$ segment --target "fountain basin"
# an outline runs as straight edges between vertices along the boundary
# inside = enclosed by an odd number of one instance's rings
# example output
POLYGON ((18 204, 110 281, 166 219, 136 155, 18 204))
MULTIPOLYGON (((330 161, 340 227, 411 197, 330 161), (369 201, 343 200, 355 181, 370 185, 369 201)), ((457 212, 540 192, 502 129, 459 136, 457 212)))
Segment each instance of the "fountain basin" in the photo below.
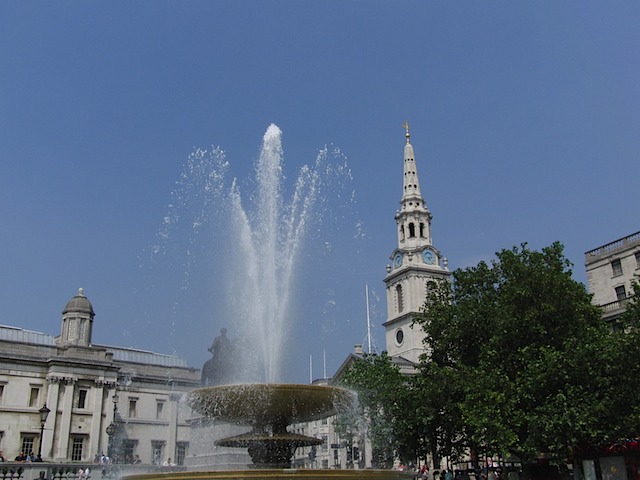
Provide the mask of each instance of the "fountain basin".
POLYGON ((235 471, 193 471, 127 475, 125 480, 410 480, 414 478, 413 473, 393 470, 350 470, 286 469, 250 469, 235 471))
POLYGON ((188 403, 193 410, 209 418, 216 418, 227 422, 260 427, 271 425, 287 425, 318 420, 334 414, 338 408, 350 405, 354 398, 353 393, 343 388, 320 385, 292 384, 234 384, 199 388, 189 394, 188 403))

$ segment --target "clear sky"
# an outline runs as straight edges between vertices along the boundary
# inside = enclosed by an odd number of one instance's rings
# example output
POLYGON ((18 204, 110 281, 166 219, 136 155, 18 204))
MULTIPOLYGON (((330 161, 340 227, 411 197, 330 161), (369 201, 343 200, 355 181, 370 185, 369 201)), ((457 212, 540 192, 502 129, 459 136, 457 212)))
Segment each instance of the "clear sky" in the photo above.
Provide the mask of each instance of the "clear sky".
MULTIPOLYGON (((236 335, 234 320, 221 317, 223 271, 215 266, 234 249, 185 230, 167 240, 170 252, 160 261, 149 256, 180 190, 193 148, 219 147, 226 152, 230 173, 249 189, 264 132, 272 122, 282 129, 286 176, 290 180, 326 146, 341 150, 352 176, 344 195, 355 195, 349 206, 328 201, 324 208, 336 218, 331 249, 321 249, 310 240, 299 269, 291 344, 289 381, 307 382, 311 355, 316 378, 323 375, 323 351, 329 376, 366 335, 365 284, 369 284, 374 340, 384 350, 383 322, 386 316, 383 277, 396 241, 394 214, 402 193, 404 121, 409 121, 423 195, 433 215, 433 239, 453 268, 470 266, 500 250, 525 242, 536 250, 557 240, 564 244, 577 281, 585 282, 583 252, 640 230, 637 187, 640 175, 640 2, 562 1, 231 1, 0 2, 0 323, 58 335, 64 303, 82 286, 95 308, 94 342, 177 354, 198 368, 209 356, 206 350, 221 327, 236 335), (186 248, 198 253, 185 265, 186 248)), ((182 218, 203 208, 185 201, 182 218)))

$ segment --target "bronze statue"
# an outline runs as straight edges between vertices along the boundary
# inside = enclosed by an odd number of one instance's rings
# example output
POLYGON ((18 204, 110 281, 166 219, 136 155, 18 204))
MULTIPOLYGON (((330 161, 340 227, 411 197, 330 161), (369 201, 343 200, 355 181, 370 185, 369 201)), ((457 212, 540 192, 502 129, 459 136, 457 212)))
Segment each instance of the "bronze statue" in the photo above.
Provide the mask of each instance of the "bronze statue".
POLYGON ((208 351, 212 353, 212 358, 205 363, 202 370, 201 382, 203 386, 219 385, 225 383, 230 378, 231 359, 233 352, 233 347, 227 336, 227 328, 222 328, 219 336, 216 337, 208 351))

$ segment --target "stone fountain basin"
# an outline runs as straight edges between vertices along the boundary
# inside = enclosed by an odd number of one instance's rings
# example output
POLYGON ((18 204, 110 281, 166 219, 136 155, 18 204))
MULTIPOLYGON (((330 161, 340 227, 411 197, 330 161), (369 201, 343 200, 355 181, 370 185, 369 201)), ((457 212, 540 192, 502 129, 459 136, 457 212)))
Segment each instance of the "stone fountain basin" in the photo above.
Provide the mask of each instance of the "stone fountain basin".
POLYGON ((195 390, 189 394, 188 403, 194 411, 206 417, 219 419, 227 422, 255 426, 257 431, 262 427, 275 425, 282 426, 322 419, 335 414, 338 409, 350 405, 353 400, 353 393, 343 388, 320 385, 283 384, 240 384, 205 387, 195 390))
POLYGON ((343 470, 337 469, 333 470, 291 469, 248 469, 250 470, 226 471, 190 471, 148 474, 128 475, 123 478, 127 480, 413 480, 413 473, 394 470, 343 470))

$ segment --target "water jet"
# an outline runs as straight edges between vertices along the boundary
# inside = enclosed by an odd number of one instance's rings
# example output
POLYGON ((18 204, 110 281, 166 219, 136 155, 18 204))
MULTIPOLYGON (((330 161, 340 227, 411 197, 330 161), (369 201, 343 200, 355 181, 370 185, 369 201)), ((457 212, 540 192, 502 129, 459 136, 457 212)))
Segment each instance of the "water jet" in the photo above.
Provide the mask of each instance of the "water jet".
MULTIPOLYGON (((229 299, 236 302, 235 318, 242 323, 243 335, 241 352, 244 369, 232 378, 212 368, 207 373, 203 367, 203 387, 192 391, 186 400, 192 410, 203 418, 250 430, 211 441, 215 446, 247 449, 253 464, 239 470, 195 470, 126 476, 126 480, 195 480, 284 479, 317 480, 324 479, 347 480, 395 480, 412 478, 411 474, 398 471, 383 470, 291 469, 295 448, 323 444, 322 440, 288 431, 291 425, 326 418, 349 406, 353 399, 352 393, 339 387, 279 383, 291 293, 296 284, 294 277, 297 256, 300 252, 304 235, 313 217, 314 206, 326 189, 324 173, 336 174, 326 162, 326 151, 319 156, 314 167, 303 167, 296 181, 290 203, 283 199, 283 187, 281 130, 272 124, 264 135, 260 157, 256 166, 256 204, 252 211, 245 211, 235 180, 230 191, 229 218, 233 224, 235 257, 235 272, 241 275, 243 297, 229 299), (210 385, 221 378, 228 384, 210 385)), ((221 356, 214 343, 210 349, 216 358, 226 358, 224 365, 238 365, 241 361, 232 361, 234 348, 224 346, 225 354, 221 356)))

